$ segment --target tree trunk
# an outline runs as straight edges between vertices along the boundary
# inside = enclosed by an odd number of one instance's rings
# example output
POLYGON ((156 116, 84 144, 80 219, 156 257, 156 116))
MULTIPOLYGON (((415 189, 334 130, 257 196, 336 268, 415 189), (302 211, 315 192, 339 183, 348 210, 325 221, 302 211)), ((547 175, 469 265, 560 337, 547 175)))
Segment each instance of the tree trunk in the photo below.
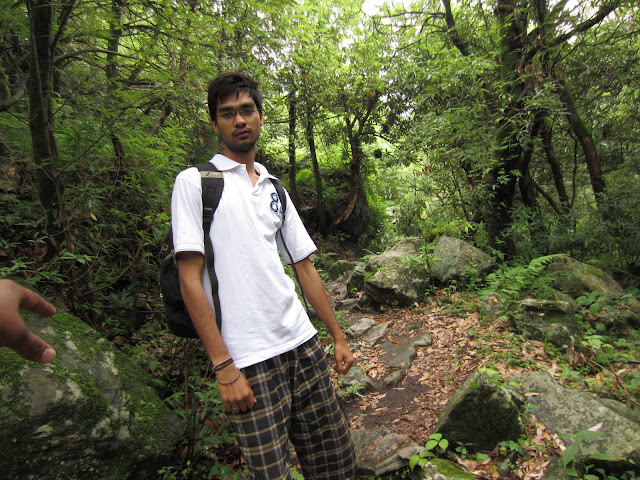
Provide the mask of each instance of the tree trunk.
POLYGON ((576 137, 581 145, 590 178, 592 189, 597 203, 600 205, 605 191, 605 182, 602 173, 599 156, 592 136, 585 124, 578 113, 572 96, 570 91, 563 79, 559 79, 560 87, 559 91, 560 97, 567 112, 566 116, 569 124, 576 137))
POLYGON ((164 105, 161 112, 158 117, 153 127, 149 131, 150 135, 154 136, 158 135, 160 129, 168 118, 173 112, 173 106, 171 101, 167 101, 164 105))
POLYGON ((543 149, 548 163, 551 170, 554 183, 559 201, 558 213, 564 215, 569 213, 570 203, 568 195, 565 187, 562 170, 555 154, 552 141, 552 130, 550 126, 544 125, 540 133, 543 149))
POLYGON ((30 58, 29 99, 29 125, 31 134, 33 157, 37 170, 38 196, 46 212, 48 239, 47 257, 52 257, 61 246, 64 238, 58 211, 61 207, 62 187, 59 183, 55 166, 58 155, 57 145, 53 132, 52 104, 53 54, 51 49, 55 8, 51 1, 27 1, 30 23, 30 41, 31 45, 30 58))
POLYGON ((522 110, 522 95, 524 91, 524 84, 520 78, 518 66, 522 55, 522 43, 524 39, 526 23, 516 11, 516 4, 514 0, 498 0, 496 12, 501 28, 501 52, 500 56, 501 76, 505 86, 502 93, 505 98, 510 98, 508 108, 504 109, 504 117, 499 120, 497 138, 496 165, 489 173, 486 179, 491 193, 485 213, 485 218, 490 247, 502 251, 507 258, 515 254, 515 245, 506 232, 511 224, 511 211, 518 175, 525 176, 523 169, 523 147, 519 138, 518 115, 522 110))
POLYGON ((288 145, 289 167, 289 190, 294 204, 301 205, 301 200, 297 186, 296 178, 297 172, 296 149, 296 137, 297 99, 295 93, 293 92, 288 95, 288 106, 289 126, 288 145))
POLYGON ((456 26, 451 7, 450 0, 443 0, 443 5, 445 8, 445 20, 447 25, 448 31, 448 35, 451 41, 458 50, 462 56, 466 57, 469 53, 467 43, 463 41, 456 27, 456 26))
MULTIPOLYGON (((511 210, 517 182, 517 177, 513 171, 519 171, 520 149, 518 145, 510 147, 505 147, 503 152, 499 154, 499 166, 495 167, 488 173, 486 180, 492 192, 488 199, 486 207, 483 211, 489 239, 489 243, 492 248, 503 252, 507 258, 515 254, 515 246, 507 231, 511 223, 511 210)), ((508 141, 509 137, 505 135, 502 139, 502 146, 508 141)))
POLYGON ((367 134, 365 128, 370 120, 381 95, 381 91, 375 90, 363 93, 364 97, 362 103, 352 110, 348 108, 349 102, 345 102, 345 130, 351 150, 350 175, 351 181, 349 199, 344 212, 331 224, 331 230, 339 227, 351 235, 357 236, 365 232, 370 226, 370 209, 367 198, 362 185, 361 172, 364 159, 364 154, 361 146, 363 137, 367 134))
MULTIPOLYGON (((110 105, 114 107, 109 110, 112 112, 117 112, 115 106, 117 102, 113 97, 113 92, 117 89, 118 75, 117 64, 116 60, 119 49, 119 42, 122 35, 121 20, 121 11, 122 5, 120 0, 112 0, 111 7, 111 12, 112 16, 109 22, 109 30, 108 51, 106 57, 105 75, 107 80, 107 93, 110 105)), ((117 132, 114 127, 114 115, 107 115, 108 124, 111 130, 110 137, 114 151, 115 159, 115 163, 118 167, 118 176, 125 164, 125 151, 124 146, 117 132)))
POLYGON ((314 174, 316 197, 316 209, 318 221, 318 231, 322 234, 326 233, 326 221, 325 204, 323 192, 322 180, 317 157, 314 134, 313 112, 310 104, 307 104, 306 109, 305 134, 310 153, 314 174))
POLYGON ((359 135, 354 135, 353 129, 353 125, 347 121, 346 129, 351 152, 350 173, 350 191, 347 205, 342 214, 336 219, 333 222, 330 229, 333 230, 340 228, 347 233, 354 236, 358 236, 366 230, 366 225, 369 220, 369 215, 370 211, 367 199, 363 189, 361 178, 361 170, 364 158, 360 142, 359 135))
POLYGON ((522 157, 522 161, 520 169, 522 174, 519 180, 519 190, 525 206, 539 211, 539 207, 537 204, 537 191, 534 186, 529 166, 533 155, 534 147, 534 139, 537 137, 543 122, 542 116, 540 114, 536 114, 533 123, 533 127, 530 136, 530 140, 524 147, 522 157))

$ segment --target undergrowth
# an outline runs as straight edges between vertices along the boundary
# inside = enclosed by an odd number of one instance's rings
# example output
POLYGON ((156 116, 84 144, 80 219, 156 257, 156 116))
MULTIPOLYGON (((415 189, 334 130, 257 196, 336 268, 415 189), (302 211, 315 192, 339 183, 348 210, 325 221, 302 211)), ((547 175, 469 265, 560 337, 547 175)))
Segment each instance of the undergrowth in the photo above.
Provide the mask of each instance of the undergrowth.
POLYGON ((488 275, 484 286, 479 289, 480 295, 485 298, 492 293, 497 293, 507 306, 521 299, 526 295, 531 295, 541 299, 551 299, 551 278, 543 272, 548 264, 565 255, 555 254, 532 259, 528 264, 515 263, 501 265, 498 270, 488 275))
POLYGON ((157 324, 148 324, 129 338, 120 337, 115 339, 117 345, 147 370, 156 380, 157 388, 165 398, 166 402, 182 421, 183 435, 174 455, 174 461, 160 469, 157 477, 162 480, 210 479, 237 480, 246 478, 241 462, 241 456, 225 414, 207 353, 199 341, 175 338, 157 324))
MULTIPOLYGON (((576 343, 566 348, 559 348, 552 345, 526 339, 510 329, 508 314, 519 301, 527 297, 539 299, 556 299, 552 280, 545 271, 546 265, 558 256, 554 255, 534 259, 528 264, 503 265, 500 269, 488 277, 486 286, 479 291, 482 303, 492 294, 498 297, 502 307, 494 311, 494 321, 503 327, 492 331, 493 339, 483 337, 477 346, 478 357, 485 359, 485 368, 496 373, 505 373, 509 370, 545 369, 551 371, 558 380, 568 388, 582 389, 601 397, 618 400, 637 412, 640 411, 640 331, 634 327, 634 315, 629 308, 639 297, 637 288, 629 288, 621 298, 599 292, 591 292, 574 299, 578 309, 576 316, 582 334, 576 343), (509 345, 510 348, 495 349, 495 345, 509 345)), ((592 432, 583 433, 579 432, 570 436, 572 442, 562 457, 562 464, 570 477, 590 480, 634 477, 629 471, 616 478, 604 469, 596 456, 586 457, 580 455, 580 442, 589 437, 598 435, 592 432)))

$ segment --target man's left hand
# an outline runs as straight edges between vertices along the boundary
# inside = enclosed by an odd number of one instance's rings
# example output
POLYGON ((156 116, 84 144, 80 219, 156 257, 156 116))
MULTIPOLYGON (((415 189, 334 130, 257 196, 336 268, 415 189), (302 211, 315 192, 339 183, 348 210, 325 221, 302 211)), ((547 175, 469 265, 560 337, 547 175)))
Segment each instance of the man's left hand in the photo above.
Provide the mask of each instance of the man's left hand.
POLYGON ((346 340, 340 340, 335 343, 334 349, 334 353, 336 361, 335 369, 339 375, 343 375, 347 373, 355 361, 352 353, 350 350, 346 340))

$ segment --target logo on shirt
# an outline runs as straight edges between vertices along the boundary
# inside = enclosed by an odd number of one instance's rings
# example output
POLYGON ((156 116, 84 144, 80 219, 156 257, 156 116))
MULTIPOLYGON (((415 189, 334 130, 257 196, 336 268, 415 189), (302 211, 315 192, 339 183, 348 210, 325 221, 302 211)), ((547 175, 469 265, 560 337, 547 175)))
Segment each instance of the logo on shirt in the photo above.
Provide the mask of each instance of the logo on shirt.
POLYGON ((281 217, 281 209, 280 200, 278 195, 276 192, 272 192, 274 193, 271 193, 271 198, 272 200, 270 204, 270 207, 273 213, 278 216, 281 217))

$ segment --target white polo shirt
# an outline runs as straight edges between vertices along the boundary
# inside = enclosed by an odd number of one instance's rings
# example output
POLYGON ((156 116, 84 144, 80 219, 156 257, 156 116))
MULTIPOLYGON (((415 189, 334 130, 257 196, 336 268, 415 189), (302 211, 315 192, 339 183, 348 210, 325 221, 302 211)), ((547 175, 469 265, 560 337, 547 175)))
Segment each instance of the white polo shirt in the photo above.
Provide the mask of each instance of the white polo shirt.
MULTIPOLYGON (((218 279, 222 321, 222 337, 238 368, 249 366, 286 352, 309 340, 316 332, 296 294, 294 282, 286 275, 278 254, 279 249, 286 262, 291 262, 276 236, 277 230, 282 226, 281 207, 275 188, 269 179, 270 175, 263 165, 254 163, 260 176, 255 186, 251 183, 245 166, 217 153, 210 161, 223 173, 224 187, 220 203, 215 213, 210 234, 214 250, 215 268, 218 279)), ((194 166, 177 175, 172 196, 172 221, 175 252, 194 251, 204 254, 204 245, 202 223, 202 195, 200 174, 194 166)), ((282 231, 294 263, 304 259, 316 250, 316 246, 306 231, 287 192, 286 218, 282 231)), ((204 270, 202 278, 204 289, 213 308, 209 275, 204 270)))

